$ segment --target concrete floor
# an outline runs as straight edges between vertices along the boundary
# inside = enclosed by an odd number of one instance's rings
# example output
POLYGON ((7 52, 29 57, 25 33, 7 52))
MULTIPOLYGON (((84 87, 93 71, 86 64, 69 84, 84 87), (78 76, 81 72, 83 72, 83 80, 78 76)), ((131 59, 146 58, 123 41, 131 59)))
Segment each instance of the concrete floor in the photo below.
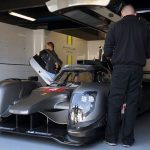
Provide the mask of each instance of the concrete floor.
POLYGON ((129 148, 123 148, 121 144, 117 144, 119 145, 114 147, 109 146, 102 142, 99 142, 92 145, 80 148, 72 147, 68 146, 64 146, 46 139, 36 138, 31 137, 21 136, 6 134, 1 134, 0 137, 0 150, 57 150, 67 150, 71 149, 87 150, 125 150, 127 149, 132 150, 150 150, 150 112, 149 112, 139 117, 136 124, 135 133, 136 141, 135 145, 129 148))

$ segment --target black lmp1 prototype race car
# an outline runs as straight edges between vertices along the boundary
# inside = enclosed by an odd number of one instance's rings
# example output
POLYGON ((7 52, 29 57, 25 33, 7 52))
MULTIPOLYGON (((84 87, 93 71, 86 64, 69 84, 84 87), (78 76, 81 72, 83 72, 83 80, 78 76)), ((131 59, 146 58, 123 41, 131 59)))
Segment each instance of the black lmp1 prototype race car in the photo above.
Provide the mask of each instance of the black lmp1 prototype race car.
MULTIPOLYGON (((34 136, 47 138, 52 139, 60 143, 69 145, 80 146, 97 140, 95 139, 103 138, 107 119, 106 115, 107 113, 107 100, 109 92, 109 87, 111 79, 111 66, 106 62, 102 62, 98 60, 92 61, 78 61, 79 65, 68 65, 63 67, 59 73, 51 83, 50 86, 42 87, 37 81, 27 80, 17 80, 12 79, 8 80, 5 80, 0 83, 0 115, 1 119, 0 124, 0 132, 6 132, 20 134, 30 135, 34 136)), ((145 111, 150 108, 150 103, 149 99, 150 95, 149 91, 150 89, 150 81, 143 81, 143 93, 142 102, 139 106, 139 112, 145 111)))
MULTIPOLYGON (((109 93, 109 88, 111 81, 111 64, 107 61, 102 61, 97 60, 93 61, 78 61, 78 65, 68 65, 63 67, 55 77, 56 78, 49 77, 49 73, 45 69, 45 65, 39 56, 34 56, 30 62, 31 65, 35 70, 43 79, 48 85, 44 88, 38 81, 34 81, 32 77, 30 80, 11 79, 5 80, 0 82, 0 131, 4 132, 27 135, 52 139, 60 143, 68 145, 79 146, 95 141, 104 137, 105 128, 107 120, 107 101, 109 93)), ((118 17, 114 14, 112 15, 108 9, 101 6, 106 6, 110 0, 103 1, 99 0, 92 1, 86 0, 64 0, 62 4, 62 1, 52 0, 47 3, 49 10, 53 9, 53 11, 60 9, 59 14, 63 14, 64 16, 71 17, 87 23, 90 27, 105 31, 106 24, 98 25, 103 22, 108 23, 110 22, 108 20, 115 18, 116 21, 118 17), (105 16, 107 11, 109 13, 106 19, 102 15, 102 11, 105 16), (66 10, 62 9, 68 5, 68 6, 72 7, 66 10), (59 3, 59 6, 55 5, 55 1, 59 3), (90 12, 87 18, 86 16, 86 12, 90 12), (101 20, 95 20, 94 16, 101 20), (75 1, 77 5, 74 10, 75 1), (81 9, 86 5, 86 9, 81 9), (90 21, 89 17, 94 21, 90 21), (95 13, 100 13, 96 15, 95 13)), ((139 103, 139 114, 150 109, 150 80, 143 80, 142 87, 141 100, 139 103)))
POLYGON ((107 63, 103 63, 98 61, 82 61, 87 64, 70 65, 64 66, 54 80, 49 86, 45 87, 40 87, 39 83, 35 81, 15 80, 5 80, 0 83, 0 94, 1 92, 0 103, 1 107, 0 114, 1 118, 0 125, 0 131, 30 135, 49 138, 53 139, 63 144, 76 145, 76 146, 85 144, 89 141, 91 141, 91 137, 95 138, 103 135, 106 119, 106 107, 107 97, 109 89, 110 78, 109 69, 107 69, 107 63))

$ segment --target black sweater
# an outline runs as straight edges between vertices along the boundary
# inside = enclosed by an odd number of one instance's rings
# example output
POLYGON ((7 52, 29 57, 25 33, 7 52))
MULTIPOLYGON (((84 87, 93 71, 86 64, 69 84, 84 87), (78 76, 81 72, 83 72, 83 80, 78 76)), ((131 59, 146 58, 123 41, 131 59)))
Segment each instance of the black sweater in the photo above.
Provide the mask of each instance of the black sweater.
POLYGON ((53 49, 53 51, 47 50, 49 49, 45 49, 41 51, 39 55, 45 63, 46 65, 46 69, 47 71, 52 73, 56 73, 55 67, 55 63, 59 63, 57 64, 61 67, 62 66, 62 62, 58 56, 53 49))
POLYGON ((142 23, 139 20, 136 16, 131 15, 123 18, 121 20, 114 24, 110 27, 106 37, 104 48, 104 54, 107 58, 108 57, 112 58, 112 64, 115 65, 137 65, 144 66, 147 58, 150 58, 150 31, 147 26, 142 23))

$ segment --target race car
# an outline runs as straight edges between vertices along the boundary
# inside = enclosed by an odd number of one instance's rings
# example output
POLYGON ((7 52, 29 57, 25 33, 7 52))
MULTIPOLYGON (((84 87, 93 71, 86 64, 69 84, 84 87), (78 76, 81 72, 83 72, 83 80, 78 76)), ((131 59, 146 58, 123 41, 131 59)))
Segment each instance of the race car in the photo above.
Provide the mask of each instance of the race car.
MULTIPOLYGON (((92 61, 78 61, 79 65, 70 65, 64 66, 54 80, 49 86, 43 87, 36 81, 7 80, 0 82, 0 91, 1 95, 0 100, 0 114, 1 118, 0 125, 0 131, 5 132, 15 133, 47 138, 52 139, 60 143, 69 145, 80 146, 97 140, 95 139, 103 138, 107 119, 107 101, 109 92, 109 88, 111 79, 111 69, 110 65, 106 62, 102 62, 98 60, 92 61), (25 83, 28 82, 28 85, 25 83), (25 93, 27 94, 20 94, 25 93)), ((144 94, 142 104, 139 105, 139 110, 145 111, 150 108, 149 93, 150 85, 150 81, 143 81, 143 90, 144 94)))
MULTIPOLYGON (((5 80, 0 82, 0 131, 5 132, 28 135, 52 139, 60 143, 69 145, 78 146, 84 145, 92 142, 104 137, 105 128, 107 120, 107 101, 109 93, 109 88, 111 81, 111 74, 112 68, 107 61, 103 62, 98 60, 90 61, 78 61, 78 65, 70 65, 64 66, 54 78, 50 78, 48 73, 45 69, 42 60, 37 55, 30 60, 31 65, 42 78, 46 82, 47 86, 43 87, 38 81, 14 79, 5 80)), ((109 22, 109 20, 119 20, 118 16, 109 11, 107 8, 101 6, 106 6, 110 0, 105 1, 100 5, 101 1, 73 0, 65 0, 66 4, 61 1, 56 1, 51 0, 46 4, 51 12, 57 11, 64 16, 78 19, 80 21, 93 28, 104 31, 106 26, 109 22), (99 21, 95 20, 97 16, 95 13, 100 13, 99 21), (104 18, 102 12, 108 12, 104 18), (88 17, 84 17, 88 11, 89 13, 88 17), (99 26, 103 22, 107 23, 101 26, 99 26), (62 9, 65 7, 69 8, 66 10, 62 9), (86 5, 86 9, 81 9, 86 5), (94 21, 89 21, 89 17, 94 21), (75 1, 77 6, 75 8, 75 1), (59 5, 54 4, 57 2, 59 5), (67 12, 71 10, 71 13, 67 12)), ((143 80, 141 98, 142 101, 139 101, 139 114, 150 109, 150 80, 143 80)))
MULTIPOLYGON (((3 108, 3 112, 0 113, 1 118, 0 127, 0 131, 39 136, 55 139, 57 141, 61 143, 73 145, 82 145, 89 137, 93 136, 88 132, 94 133, 99 127, 103 129, 105 124, 106 106, 108 91, 109 79, 108 81, 109 76, 107 77, 102 77, 110 71, 106 68, 107 64, 98 61, 98 65, 73 65, 65 66, 61 69, 60 73, 56 76, 54 81, 48 87, 42 87, 34 81, 29 81, 32 82, 27 86, 31 86, 31 83, 36 83, 34 84, 38 85, 31 89, 30 88, 31 93, 26 94, 19 97, 12 97, 11 93, 21 95, 21 90, 24 94, 26 91, 25 87, 19 91, 15 90, 18 88, 18 83, 24 87, 24 81, 12 80, 6 81, 6 80, 1 83, 0 92, 4 95, 0 97, 1 104, 1 108, 3 108), (83 140, 75 140, 70 137, 76 137, 76 136, 83 140), (85 131, 85 127, 89 127, 85 131)), ((87 61, 91 64, 94 61, 87 61)), ((100 134, 104 132, 102 131, 100 134)))

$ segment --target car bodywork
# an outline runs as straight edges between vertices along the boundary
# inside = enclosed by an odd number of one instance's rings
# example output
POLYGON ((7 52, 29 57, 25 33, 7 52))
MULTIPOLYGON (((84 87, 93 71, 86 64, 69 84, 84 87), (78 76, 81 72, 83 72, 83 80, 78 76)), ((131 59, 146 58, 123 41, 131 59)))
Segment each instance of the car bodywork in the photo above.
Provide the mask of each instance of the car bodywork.
MULTIPOLYGON (((28 93, 18 97, 12 97, 11 101, 9 95, 20 93, 15 89, 21 89, 20 87, 18 88, 18 80, 13 80, 5 81, 1 82, 0 91, 4 91, 1 97, 0 96, 1 107, 8 111, 1 111, 0 131, 21 134, 29 135, 47 138, 52 139, 60 143, 69 145, 80 146, 90 142, 94 141, 98 138, 103 138, 106 124, 107 104, 111 74, 110 68, 107 62, 101 62, 96 60, 94 61, 83 61, 82 64, 64 66, 49 87, 41 87, 37 82, 33 81, 26 81, 29 84, 24 83, 25 81, 19 81, 22 87, 30 87, 30 89, 24 88, 23 93, 28 93), (4 116, 3 112, 7 112, 4 116), (8 88, 11 86, 13 89, 8 88)), ((139 110, 145 111, 150 108, 150 102, 147 98, 150 96, 149 92, 150 86, 149 82, 143 81, 143 89, 144 95, 142 103, 139 110), (144 104, 145 101, 147 105, 144 104), (145 93, 147 94, 145 97, 145 93)))
MULTIPOLYGON (((0 82, 0 91, 1 95, 0 100, 0 109, 1 107, 0 115, 1 119, 0 124, 0 131, 5 132, 20 134, 30 135, 40 137, 52 139, 60 143, 70 145, 79 146, 93 141, 99 138, 103 138, 106 124, 107 104, 111 76, 111 72, 110 67, 107 62, 93 61, 83 61, 82 64, 76 65, 71 65, 63 67, 60 72, 55 78, 54 81, 48 79, 47 72, 45 77, 45 71, 43 65, 42 65, 33 58, 31 62, 36 65, 35 69, 38 69, 37 73, 42 76, 44 75, 44 81, 51 86, 44 87, 40 87, 37 82, 31 81, 28 83, 27 87, 32 87, 31 89, 25 88, 27 84, 22 81, 11 80, 8 85, 7 80, 0 82), (40 65, 40 69, 38 68, 38 63, 40 65), (21 93, 27 93, 25 94, 19 94, 21 93)), ((150 95, 150 80, 144 80, 142 87, 142 100, 139 105, 139 111, 140 113, 149 109, 150 107, 150 103, 149 99, 150 95)), ((79 20, 85 23, 89 26, 103 31, 108 31, 104 29, 105 25, 103 26, 97 26, 102 22, 113 19, 107 15, 104 20, 101 13, 100 21, 90 24, 88 24, 92 22, 87 22, 82 20, 82 14, 79 20)), ((72 14, 68 13, 68 7, 67 9, 67 13, 64 9, 65 5, 60 13, 69 17, 72 16, 76 16, 76 12, 72 14)), ((86 4, 86 8, 90 8, 91 10, 95 12, 99 10, 99 8, 91 6, 86 4)), ((74 10, 75 5, 71 6, 71 10, 75 11, 74 10)), ((102 7, 100 13, 107 9, 102 7)), ((81 13, 81 9, 77 9, 77 13, 81 13)), ((82 9, 86 3, 82 3, 82 9)), ((95 18, 98 16, 94 13, 95 18)), ((80 4, 76 7, 79 8, 80 4)), ((60 11, 57 9, 57 13, 60 11)))
MULTIPOLYGON (((84 138, 88 139, 91 135, 90 133, 89 136, 84 128, 85 125, 89 128, 88 131, 96 131, 92 129, 92 125, 97 131, 97 127, 93 126, 93 123, 98 125, 99 127, 104 128, 105 122, 106 109, 106 104, 108 92, 108 88, 109 82, 104 83, 100 84, 102 74, 108 71, 104 64, 100 62, 99 65, 71 65, 63 67, 60 72, 55 78, 54 82, 52 82, 50 86, 44 87, 37 87, 30 89, 30 93, 24 96, 12 99, 11 101, 7 102, 10 98, 6 96, 10 93, 9 86, 12 86, 11 93, 20 93, 16 89, 18 88, 18 81, 14 80, 10 81, 10 85, 6 81, 2 81, 0 91, 6 89, 2 95, 3 95, 0 100, 1 102, 1 108, 3 108, 7 106, 6 110, 8 110, 9 115, 1 115, 0 130, 4 132, 10 132, 30 135, 39 136, 55 139, 61 143, 75 145, 82 145, 86 140, 84 138), (76 140, 70 137, 76 137, 84 139, 80 141, 76 140), (78 134, 76 129, 79 123, 81 128, 78 128, 78 134), (83 127, 83 133, 81 129, 83 127), (73 135, 76 134, 76 136, 73 135)), ((24 84, 23 80, 19 82, 22 83, 23 86, 24 84)), ((30 82, 28 86, 32 87, 30 82)), ((25 87, 23 91, 26 91, 25 87)))

